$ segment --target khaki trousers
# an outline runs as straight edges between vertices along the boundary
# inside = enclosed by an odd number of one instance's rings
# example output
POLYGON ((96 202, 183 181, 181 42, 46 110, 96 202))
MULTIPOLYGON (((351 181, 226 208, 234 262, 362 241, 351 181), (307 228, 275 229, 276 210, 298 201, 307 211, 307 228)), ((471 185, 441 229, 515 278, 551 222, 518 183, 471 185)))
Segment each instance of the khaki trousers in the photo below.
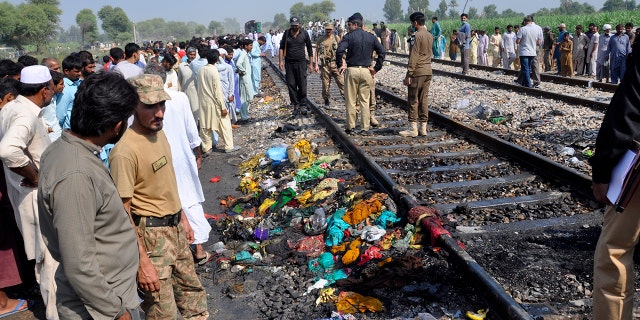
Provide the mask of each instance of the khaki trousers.
POLYGON ((409 122, 427 122, 428 118, 428 97, 430 84, 432 77, 431 75, 426 75, 424 76, 416 76, 411 79, 411 84, 408 88, 408 94, 409 114, 408 116, 409 122))
MULTIPOLYGON (((356 105, 363 106, 369 106, 371 94, 371 87, 373 83, 373 78, 368 68, 362 67, 348 67, 345 72, 345 93, 347 130, 354 129, 356 124, 356 105)), ((360 108, 361 122, 361 129, 367 131, 369 130, 370 124, 370 110, 366 107, 360 108)))
POLYGON ((227 116, 220 118, 219 121, 218 129, 204 128, 200 128, 199 132, 202 142, 202 146, 203 152, 208 152, 212 149, 213 145, 212 134, 214 130, 217 133, 223 145, 225 150, 230 150, 234 148, 233 137, 230 117, 228 114, 227 116))
POLYGON ((328 63, 322 63, 320 71, 321 71, 322 85, 322 96, 325 100, 329 99, 330 95, 329 91, 331 78, 333 77, 340 91, 341 95, 345 96, 344 95, 344 76, 340 74, 336 65, 335 61, 328 63))
POLYGON ((632 319, 633 313, 634 285, 634 250, 640 236, 640 194, 636 192, 627 208, 621 213, 617 213, 611 205, 606 208, 602 230, 595 250, 594 263, 593 310, 593 319, 597 320, 608 319, 632 319))

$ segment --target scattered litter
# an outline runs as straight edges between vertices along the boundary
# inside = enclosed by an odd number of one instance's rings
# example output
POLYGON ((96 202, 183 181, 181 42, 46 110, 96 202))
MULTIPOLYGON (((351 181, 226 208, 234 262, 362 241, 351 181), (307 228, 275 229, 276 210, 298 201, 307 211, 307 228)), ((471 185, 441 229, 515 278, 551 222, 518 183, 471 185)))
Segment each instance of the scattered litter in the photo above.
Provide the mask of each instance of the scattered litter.
POLYGON ((575 149, 574 149, 570 147, 564 147, 559 153, 560 155, 565 156, 573 156, 575 153, 575 149))
POLYGON ((489 311, 488 307, 487 309, 483 309, 476 311, 478 312, 468 311, 467 310, 466 315, 469 319, 476 320, 482 320, 486 318, 487 314, 489 311))

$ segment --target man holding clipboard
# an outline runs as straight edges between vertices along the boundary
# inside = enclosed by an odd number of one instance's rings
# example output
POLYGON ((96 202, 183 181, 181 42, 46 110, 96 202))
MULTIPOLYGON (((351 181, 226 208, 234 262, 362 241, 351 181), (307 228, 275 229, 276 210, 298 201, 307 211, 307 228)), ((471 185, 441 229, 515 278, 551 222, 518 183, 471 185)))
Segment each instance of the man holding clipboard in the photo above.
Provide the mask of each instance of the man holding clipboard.
MULTIPOLYGON (((640 54, 634 54, 628 60, 627 71, 622 82, 613 97, 603 120, 596 142, 596 153, 589 161, 592 166, 592 186, 594 197, 599 201, 607 204, 601 234, 596 248, 594 260, 593 319, 633 319, 634 279, 634 265, 633 260, 634 250, 640 235, 640 191, 634 188, 640 178, 634 165, 639 157, 633 155, 635 147, 634 139, 640 139, 640 54), (613 195, 610 187, 617 189, 621 196, 613 195), (611 191, 607 199, 607 191, 611 191)), ((636 45, 635 52, 640 52, 640 43, 636 45)))

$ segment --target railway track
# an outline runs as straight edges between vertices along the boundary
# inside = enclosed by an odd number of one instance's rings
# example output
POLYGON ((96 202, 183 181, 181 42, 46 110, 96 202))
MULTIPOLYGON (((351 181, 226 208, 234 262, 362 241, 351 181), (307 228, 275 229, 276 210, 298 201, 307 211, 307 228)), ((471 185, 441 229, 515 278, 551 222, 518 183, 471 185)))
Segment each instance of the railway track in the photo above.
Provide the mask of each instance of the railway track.
MULTIPOLYGON (((458 243, 455 239, 477 239, 478 235, 527 235, 553 230, 573 230, 567 233, 574 233, 586 224, 597 225, 600 217, 590 201, 590 178, 584 174, 488 133, 469 126, 438 112, 431 111, 427 137, 401 138, 397 132, 405 129, 405 112, 406 100, 392 93, 377 88, 378 97, 384 99, 385 107, 376 109, 376 116, 385 126, 380 128, 372 128, 368 136, 348 135, 344 132, 345 113, 342 98, 334 98, 330 107, 323 107, 311 102, 316 118, 324 123, 335 144, 348 154, 371 183, 391 196, 401 205, 405 214, 414 208, 427 205, 436 208, 441 212, 440 220, 453 234, 442 234, 437 237, 438 242, 448 253, 451 259, 473 283, 478 293, 502 319, 531 319, 545 313, 578 314, 586 310, 564 305, 568 301, 558 301, 551 297, 533 298, 527 283, 518 283, 518 279, 508 279, 509 270, 493 270, 489 272, 458 243)), ((320 102, 321 84, 317 75, 309 75, 309 98, 320 102)), ((269 60, 275 72, 278 67, 269 60)), ((340 96, 336 89, 332 97, 340 96)))
MULTIPOLYGON (((573 86, 584 87, 592 87, 605 92, 614 93, 618 86, 610 83, 604 83, 578 77, 569 78, 546 73, 541 73, 541 80, 544 82, 548 82, 573 86)), ((517 77, 519 73, 519 70, 510 70, 494 67, 474 64, 470 64, 470 69, 480 70, 494 73, 498 72, 517 77)), ((405 62, 408 58, 408 54, 387 52, 387 60, 392 63, 399 62, 405 62)), ((461 67, 461 63, 458 61, 454 61, 443 59, 432 59, 432 63, 460 67, 461 67)))

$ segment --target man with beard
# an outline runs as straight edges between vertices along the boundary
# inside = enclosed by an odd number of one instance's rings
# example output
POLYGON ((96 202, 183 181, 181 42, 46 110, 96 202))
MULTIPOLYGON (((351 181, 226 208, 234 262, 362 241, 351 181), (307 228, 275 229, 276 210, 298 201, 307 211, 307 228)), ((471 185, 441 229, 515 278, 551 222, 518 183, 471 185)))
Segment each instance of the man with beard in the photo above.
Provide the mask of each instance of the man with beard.
POLYGON ((97 155, 105 144, 117 142, 127 127, 127 121, 138 102, 138 94, 118 73, 103 73, 88 78, 81 84, 77 93, 71 119, 71 129, 62 133, 62 137, 42 154, 42 166, 39 171, 38 198, 39 214, 43 239, 52 255, 61 265, 55 276, 60 317, 64 319, 80 318, 85 319, 136 319, 138 302, 136 277, 139 263, 136 235, 109 173, 97 155))
POLYGON ((171 98, 164 90, 164 83, 160 76, 143 74, 129 80, 139 94, 139 102, 134 111, 134 120, 112 152, 110 158, 112 176, 125 208, 129 213, 137 231, 140 262, 138 273, 138 285, 143 294, 142 308, 147 319, 175 319, 179 308, 182 319, 208 319, 206 293, 195 272, 194 263, 188 244, 194 242, 194 233, 181 207, 170 146, 163 129, 165 102, 171 98))
POLYGON ((302 32, 300 28, 300 19, 294 16, 290 18, 290 29, 286 30, 280 44, 279 67, 280 71, 286 71, 286 78, 291 106, 293 107, 293 114, 303 113, 307 113, 307 72, 312 72, 313 51, 310 37, 307 32, 302 32), (309 58, 308 62, 305 54, 305 47, 309 58))
POLYGON ((42 108, 50 103, 54 95, 54 87, 50 71, 46 66, 34 65, 21 70, 18 90, 20 94, 16 99, 4 106, 0 112, 0 158, 3 162, 7 185, 8 196, 14 209, 14 214, 24 241, 24 249, 29 260, 35 260, 35 273, 46 308, 46 319, 58 319, 58 313, 56 309, 56 298, 54 277, 58 264, 44 245, 39 225, 37 201, 38 173, 41 161, 41 155, 50 144, 50 140, 47 134, 42 117, 42 108))
POLYGON ((95 61, 92 54, 88 51, 84 50, 83 51, 79 51, 78 54, 82 62, 82 73, 81 78, 82 80, 92 74, 95 73, 96 65, 95 61))

